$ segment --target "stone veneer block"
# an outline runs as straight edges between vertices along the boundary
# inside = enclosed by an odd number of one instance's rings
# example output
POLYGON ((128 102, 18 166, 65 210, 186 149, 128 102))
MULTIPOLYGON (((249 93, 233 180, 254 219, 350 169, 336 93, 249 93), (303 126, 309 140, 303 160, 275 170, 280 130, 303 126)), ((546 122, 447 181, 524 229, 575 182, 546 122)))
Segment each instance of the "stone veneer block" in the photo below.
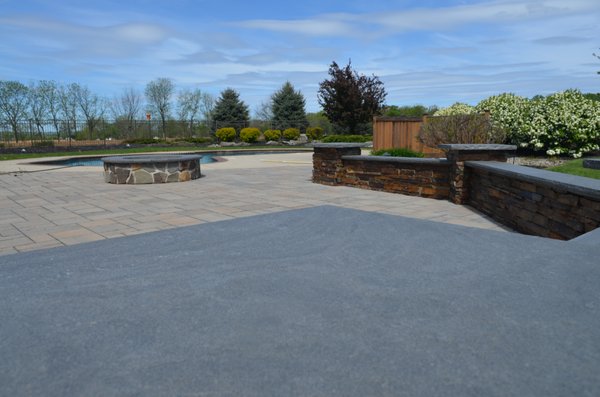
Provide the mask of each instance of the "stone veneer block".
POLYGON ((134 156, 118 156, 102 158, 104 165, 104 174, 106 183, 121 184, 146 184, 159 183, 182 182, 200 178, 201 174, 200 167, 200 160, 202 156, 198 155, 138 155, 134 156))
POLYGON ((600 180, 559 173, 499 162, 490 162, 477 161, 465 163, 470 172, 471 186, 468 204, 473 207, 515 230, 528 234, 565 240, 571 239, 592 231, 600 226, 600 180))
POLYGON ((516 152, 517 147, 514 145, 492 144, 442 144, 437 146, 446 152, 447 159, 452 163, 450 181, 450 200, 457 204, 464 204, 468 201, 469 183, 469 176, 465 168, 465 161, 492 161, 505 162, 509 156, 513 156, 516 152))

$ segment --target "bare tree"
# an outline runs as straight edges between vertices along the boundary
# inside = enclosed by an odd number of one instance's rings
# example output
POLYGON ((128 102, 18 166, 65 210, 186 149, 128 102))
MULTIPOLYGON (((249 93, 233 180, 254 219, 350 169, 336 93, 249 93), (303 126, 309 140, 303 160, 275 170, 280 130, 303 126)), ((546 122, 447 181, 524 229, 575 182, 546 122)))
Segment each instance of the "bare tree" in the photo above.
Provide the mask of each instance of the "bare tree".
POLYGON ((190 136, 193 134, 193 125, 200 113, 202 102, 202 93, 200 89, 195 89, 193 90, 182 90, 178 96, 178 107, 180 120, 186 122, 190 136))
POLYGON ((261 104, 256 107, 254 112, 257 119, 262 121, 269 122, 273 119, 272 102, 271 100, 266 100, 268 101, 261 102, 261 104))
POLYGON ((44 102, 47 108, 46 111, 46 115, 51 119, 57 135, 57 139, 60 139, 60 127, 59 123, 60 105, 60 101, 58 87, 55 81, 49 80, 42 80, 38 82, 37 88, 39 92, 44 98, 44 102))
POLYGON ((59 105, 60 113, 64 127, 64 128, 70 140, 73 136, 73 132, 77 130, 77 113, 78 107, 76 89, 77 91, 76 84, 62 85, 58 89, 59 105))
POLYGON ((133 88, 126 88, 121 95, 121 96, 114 99, 111 105, 111 111, 115 120, 125 120, 127 124, 127 131, 126 135, 128 139, 132 134, 135 128, 135 122, 141 113, 142 105, 142 98, 139 92, 133 88))
POLYGON ((28 89, 29 101, 29 107, 31 119, 35 125, 38 134, 40 139, 44 139, 44 122, 47 117, 48 107, 46 103, 46 97, 42 91, 43 87, 39 84, 31 83, 28 89))
POLYGON ((29 99, 27 86, 17 81, 0 81, 0 111, 13 130, 15 141, 18 142, 19 125, 19 121, 26 118, 29 99))
POLYGON ((207 126, 212 126, 212 117, 215 105, 215 98, 211 94, 207 93, 203 93, 201 100, 201 112, 207 126))
POLYGON ((99 123, 105 111, 105 102, 97 95, 91 92, 88 87, 77 84, 72 84, 76 102, 83 115, 86 120, 86 124, 88 129, 88 139, 93 139, 94 130, 99 123))
POLYGON ((163 135, 163 138, 166 138, 166 120, 171 109, 171 97, 174 91, 174 83, 169 78, 159 78, 148 83, 145 90, 145 93, 149 106, 160 116, 163 135))

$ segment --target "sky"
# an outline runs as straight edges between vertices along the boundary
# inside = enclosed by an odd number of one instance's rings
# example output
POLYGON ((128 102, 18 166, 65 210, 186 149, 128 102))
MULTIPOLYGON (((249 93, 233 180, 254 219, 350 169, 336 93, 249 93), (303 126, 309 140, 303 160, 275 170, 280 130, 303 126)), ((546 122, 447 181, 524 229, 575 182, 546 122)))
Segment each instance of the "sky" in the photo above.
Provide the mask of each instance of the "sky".
POLYGON ((171 78, 178 89, 199 89, 217 96, 226 88, 234 88, 253 112, 288 80, 305 95, 307 112, 320 111, 317 96, 319 83, 328 77, 328 69, 333 61, 344 67, 348 62, 361 74, 378 76, 385 86, 388 105, 430 105, 447 106, 455 102, 476 103, 489 96, 509 92, 528 97, 574 88, 586 92, 600 92, 600 60, 592 55, 600 53, 600 0, 462 0, 396 0, 308 0, 288 2, 279 0, 230 1, 226 0, 83 0, 0 0, 0 80, 16 80, 27 83, 45 79, 65 83, 77 82, 106 98, 118 97, 125 89, 136 88, 141 94, 149 81, 161 77, 171 78))

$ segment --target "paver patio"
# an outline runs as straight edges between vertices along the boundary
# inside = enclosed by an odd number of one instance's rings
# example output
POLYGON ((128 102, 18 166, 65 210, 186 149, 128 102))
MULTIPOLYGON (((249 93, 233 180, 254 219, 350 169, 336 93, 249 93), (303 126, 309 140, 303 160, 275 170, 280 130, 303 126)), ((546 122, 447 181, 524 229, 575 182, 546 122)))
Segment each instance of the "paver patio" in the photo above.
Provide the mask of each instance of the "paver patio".
MULTIPOLYGON (((311 153, 295 154, 260 155, 228 157, 228 162, 202 165, 203 178, 191 182, 147 185, 115 185, 104 183, 101 168, 85 167, 62 168, 30 173, 5 173, 0 175, 0 255, 125 236, 208 222, 328 204, 338 206, 495 230, 506 229, 468 207, 455 205, 449 202, 345 187, 331 187, 311 183, 311 153)), ((29 169, 36 168, 20 165, 15 169, 29 169)))

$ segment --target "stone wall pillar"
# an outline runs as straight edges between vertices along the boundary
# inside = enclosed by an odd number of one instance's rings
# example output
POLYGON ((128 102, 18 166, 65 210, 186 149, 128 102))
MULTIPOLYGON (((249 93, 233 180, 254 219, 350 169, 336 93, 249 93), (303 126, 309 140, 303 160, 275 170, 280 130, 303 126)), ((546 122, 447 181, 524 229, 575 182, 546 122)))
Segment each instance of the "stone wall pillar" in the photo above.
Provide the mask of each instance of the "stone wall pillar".
POLYGON ((341 183, 345 171, 343 165, 342 156, 351 155, 361 155, 361 144, 342 143, 314 144, 313 161, 313 182, 328 185, 336 185, 341 183))
POLYGON ((489 161, 506 162, 508 157, 514 156, 517 148, 513 145, 487 144, 444 144, 437 146, 446 152, 446 158, 451 162, 450 179, 450 201, 459 204, 466 204, 468 200, 469 184, 469 177, 468 173, 465 169, 465 161, 489 161))

